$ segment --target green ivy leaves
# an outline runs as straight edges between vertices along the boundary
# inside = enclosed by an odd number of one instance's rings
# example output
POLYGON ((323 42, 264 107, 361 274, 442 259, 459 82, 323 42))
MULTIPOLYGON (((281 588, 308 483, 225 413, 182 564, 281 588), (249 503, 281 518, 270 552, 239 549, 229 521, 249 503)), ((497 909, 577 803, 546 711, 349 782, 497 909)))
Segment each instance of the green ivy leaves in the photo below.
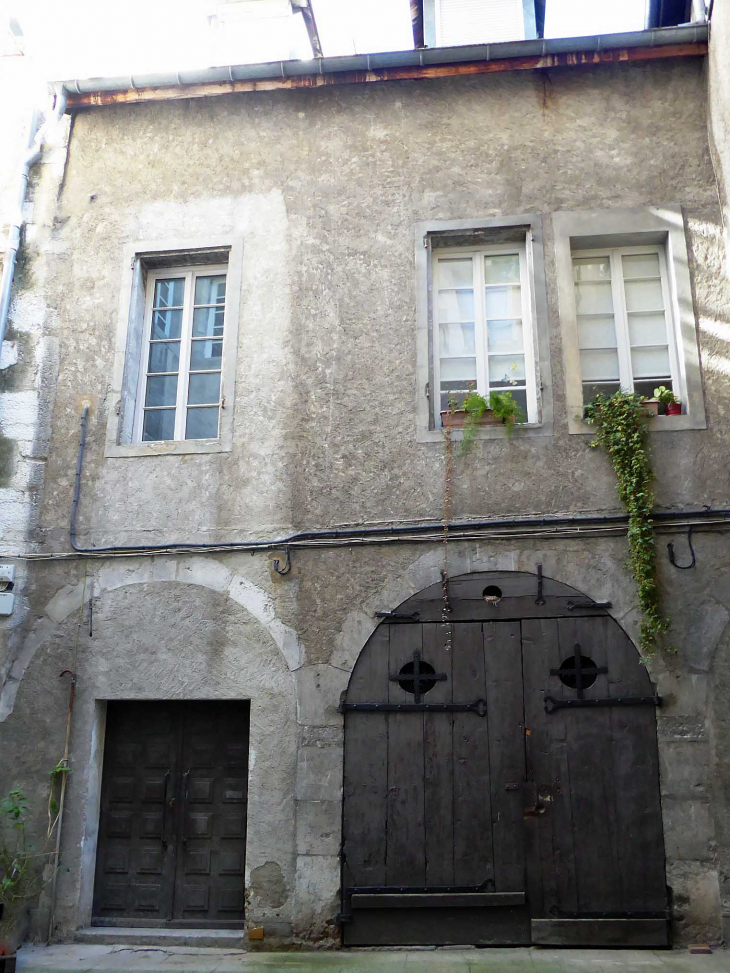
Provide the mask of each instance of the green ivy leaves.
POLYGON ((608 455, 617 476, 619 497, 628 514, 629 565, 638 590, 638 599, 642 617, 640 628, 640 649, 645 656, 650 656, 655 649, 659 636, 667 630, 669 623, 660 610, 656 563, 656 549, 652 513, 655 499, 653 486, 654 476, 648 452, 647 435, 648 414, 643 404, 643 396, 620 391, 609 397, 600 394, 585 408, 584 418, 596 428, 596 437, 590 446, 603 449, 608 455))

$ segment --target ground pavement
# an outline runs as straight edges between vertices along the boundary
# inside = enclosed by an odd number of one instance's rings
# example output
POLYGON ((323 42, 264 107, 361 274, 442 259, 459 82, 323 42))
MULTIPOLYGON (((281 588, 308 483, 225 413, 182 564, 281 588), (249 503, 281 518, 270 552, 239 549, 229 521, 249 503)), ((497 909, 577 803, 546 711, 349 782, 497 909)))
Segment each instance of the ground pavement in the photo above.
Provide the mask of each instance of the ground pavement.
POLYGON ((716 948, 711 955, 695 955, 682 948, 674 951, 632 950, 561 950, 538 948, 487 949, 459 948, 383 950, 356 949, 339 952, 311 952, 253 953, 230 949, 192 947, 148 946, 63 945, 47 947, 24 947, 18 954, 20 973, 142 973, 279 973, 414 973, 730 973, 730 951, 716 948))

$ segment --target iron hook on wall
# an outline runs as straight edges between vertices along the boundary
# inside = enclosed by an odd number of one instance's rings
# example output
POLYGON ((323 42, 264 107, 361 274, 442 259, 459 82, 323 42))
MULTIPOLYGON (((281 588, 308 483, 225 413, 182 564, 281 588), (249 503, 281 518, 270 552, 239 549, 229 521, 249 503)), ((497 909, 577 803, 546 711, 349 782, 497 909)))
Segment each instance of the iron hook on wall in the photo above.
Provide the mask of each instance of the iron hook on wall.
POLYGON ((688 527, 687 540, 691 557, 691 562, 686 565, 681 565, 676 562, 673 542, 669 542, 667 546, 669 560, 672 565, 678 569, 683 570, 687 570, 695 567, 696 563, 696 556, 692 541, 692 526, 688 527))
POLYGON ((278 558, 273 560, 273 569, 281 576, 287 575, 291 570, 292 566, 291 561, 290 548, 286 546, 285 550, 286 560, 283 568, 280 567, 280 561, 278 558))

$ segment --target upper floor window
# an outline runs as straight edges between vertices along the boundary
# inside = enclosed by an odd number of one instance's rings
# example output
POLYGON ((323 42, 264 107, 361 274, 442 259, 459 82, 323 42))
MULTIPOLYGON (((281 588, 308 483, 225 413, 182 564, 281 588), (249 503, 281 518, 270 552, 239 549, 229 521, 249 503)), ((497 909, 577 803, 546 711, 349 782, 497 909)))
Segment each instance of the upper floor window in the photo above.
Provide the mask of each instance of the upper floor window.
POLYGON ((573 251, 572 260, 581 375, 584 403, 588 403, 600 392, 609 395, 621 388, 652 398, 655 388, 662 385, 679 393, 679 373, 664 248, 660 246, 634 247, 573 251))
POLYGON ((448 409, 450 400, 460 401, 471 387, 487 398, 491 391, 510 391, 531 424, 538 421, 537 393, 535 375, 533 324, 531 310, 530 284, 524 243, 508 246, 494 246, 471 249, 433 249, 434 339, 434 378, 439 394, 434 397, 434 422, 440 426, 440 412, 448 409))
POLYGON ((138 442, 156 442, 174 440, 215 440, 219 438, 220 414, 223 403, 221 383, 226 315, 226 266, 204 266, 160 270, 148 274, 145 325, 142 344, 142 359, 135 422, 134 440, 138 442))

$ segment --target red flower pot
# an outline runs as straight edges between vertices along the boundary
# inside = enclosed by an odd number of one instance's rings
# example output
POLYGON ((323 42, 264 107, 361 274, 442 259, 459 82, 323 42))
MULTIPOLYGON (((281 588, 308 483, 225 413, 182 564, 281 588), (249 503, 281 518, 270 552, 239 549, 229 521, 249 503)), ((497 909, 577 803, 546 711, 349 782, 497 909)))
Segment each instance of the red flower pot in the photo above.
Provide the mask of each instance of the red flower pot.
POLYGON ((667 403, 666 408, 666 413, 668 416, 675 415, 682 415, 682 407, 680 402, 675 402, 673 403, 667 403))

